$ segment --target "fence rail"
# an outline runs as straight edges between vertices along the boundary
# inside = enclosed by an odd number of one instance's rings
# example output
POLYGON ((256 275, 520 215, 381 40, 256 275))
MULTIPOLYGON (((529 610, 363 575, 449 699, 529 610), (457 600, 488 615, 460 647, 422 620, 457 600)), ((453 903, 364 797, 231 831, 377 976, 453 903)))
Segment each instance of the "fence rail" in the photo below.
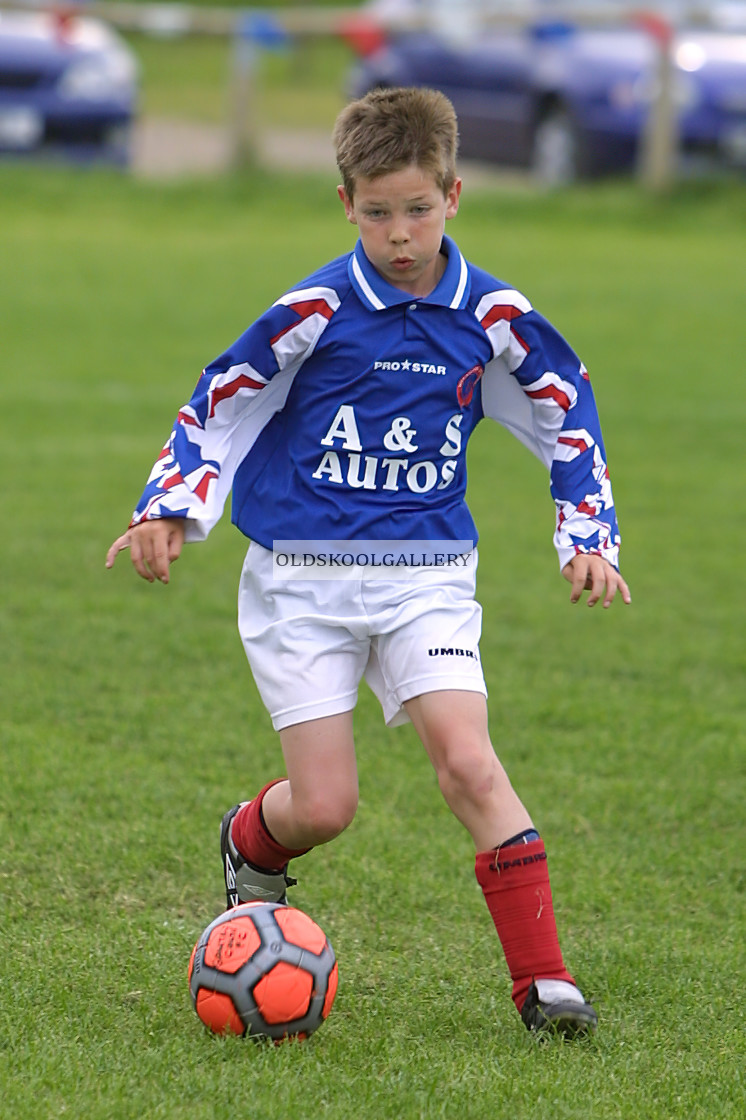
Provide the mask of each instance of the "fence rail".
MULTIPOLYGON (((503 10, 482 10, 479 3, 450 0, 425 6, 419 10, 404 8, 400 14, 384 9, 379 13, 360 6, 323 6, 308 4, 282 8, 205 6, 174 2, 135 3, 124 0, 0 0, 0 9, 77 10, 104 19, 124 30, 162 33, 207 34, 221 36, 237 34, 248 17, 254 15, 296 37, 333 36, 352 22, 365 21, 386 30, 415 30, 434 27, 444 20, 452 26, 456 16, 477 21, 480 26, 527 26, 539 20, 567 21, 580 25, 608 25, 648 17, 648 22, 669 20, 665 5, 641 2, 639 6, 608 0, 601 6, 597 1, 569 0, 548 7, 539 0, 508 0, 503 10)), ((705 26, 716 26, 716 17, 712 3, 694 2, 677 6, 678 19, 705 26)))

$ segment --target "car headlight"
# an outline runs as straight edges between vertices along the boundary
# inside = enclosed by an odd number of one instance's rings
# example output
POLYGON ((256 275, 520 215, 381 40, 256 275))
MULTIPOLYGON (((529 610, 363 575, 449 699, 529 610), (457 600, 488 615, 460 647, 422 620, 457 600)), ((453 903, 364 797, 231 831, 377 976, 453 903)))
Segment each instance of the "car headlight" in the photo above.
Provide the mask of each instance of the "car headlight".
POLYGON ((110 98, 129 97, 133 92, 137 76, 136 65, 131 56, 123 52, 111 52, 106 54, 84 57, 72 63, 64 72, 58 84, 58 93, 64 97, 96 101, 110 98))
POLYGON ((705 64, 707 60, 707 55, 703 46, 699 43, 695 41, 684 40, 676 46, 674 53, 674 58, 677 65, 681 70, 689 73, 693 73, 701 69, 705 64))

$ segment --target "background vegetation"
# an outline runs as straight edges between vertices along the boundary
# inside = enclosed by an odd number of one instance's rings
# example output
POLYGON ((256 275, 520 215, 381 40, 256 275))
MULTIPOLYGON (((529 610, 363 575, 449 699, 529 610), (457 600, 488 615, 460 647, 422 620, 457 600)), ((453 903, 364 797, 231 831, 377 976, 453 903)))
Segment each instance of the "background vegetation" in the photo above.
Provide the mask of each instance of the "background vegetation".
MULTIPOLYGON (((142 113, 146 116, 186 118, 209 123, 225 124, 230 110, 235 45, 228 39, 220 36, 183 36, 167 42, 143 34, 131 33, 126 36, 140 58, 143 76, 142 113)), ((256 77, 256 110, 262 127, 292 128, 323 127, 330 129, 336 114, 345 102, 345 76, 353 60, 352 50, 340 40, 318 39, 292 43, 279 51, 263 51, 257 62, 256 77)))

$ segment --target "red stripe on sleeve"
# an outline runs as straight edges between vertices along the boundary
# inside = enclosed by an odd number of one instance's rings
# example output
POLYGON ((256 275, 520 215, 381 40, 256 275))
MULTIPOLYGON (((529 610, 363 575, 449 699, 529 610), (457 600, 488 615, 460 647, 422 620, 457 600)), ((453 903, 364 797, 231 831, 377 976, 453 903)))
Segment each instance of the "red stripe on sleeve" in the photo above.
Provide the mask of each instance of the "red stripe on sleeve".
POLYGON ((554 400, 563 411, 567 412, 570 407, 570 400, 567 394, 554 385, 550 384, 537 390, 526 389, 526 395, 535 399, 545 399, 550 398, 554 400))
POLYGON ((298 301, 287 306, 297 313, 300 321, 292 323, 286 327, 276 335, 270 339, 270 345, 273 345, 288 332, 292 330, 312 315, 319 314, 328 320, 330 320, 333 314, 333 310, 327 301, 323 299, 313 299, 315 300, 298 301))
POLYGON ((255 380, 246 375, 242 375, 235 378, 231 381, 212 390, 210 395, 211 400, 209 416, 213 418, 217 405, 224 400, 229 399, 244 388, 260 390, 264 387, 264 383, 255 380))

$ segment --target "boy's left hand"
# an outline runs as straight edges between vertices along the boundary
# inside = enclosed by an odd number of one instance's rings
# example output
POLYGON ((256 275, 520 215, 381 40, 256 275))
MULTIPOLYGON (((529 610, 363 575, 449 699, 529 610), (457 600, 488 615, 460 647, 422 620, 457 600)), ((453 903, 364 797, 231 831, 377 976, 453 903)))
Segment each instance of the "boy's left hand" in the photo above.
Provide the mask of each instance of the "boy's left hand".
POLYGON ((562 570, 562 575, 572 584, 571 603, 579 602, 584 590, 590 591, 586 605, 592 607, 602 598, 604 608, 610 607, 618 590, 624 603, 628 604, 632 601, 629 588, 619 572, 607 561, 597 554, 578 553, 562 570))

